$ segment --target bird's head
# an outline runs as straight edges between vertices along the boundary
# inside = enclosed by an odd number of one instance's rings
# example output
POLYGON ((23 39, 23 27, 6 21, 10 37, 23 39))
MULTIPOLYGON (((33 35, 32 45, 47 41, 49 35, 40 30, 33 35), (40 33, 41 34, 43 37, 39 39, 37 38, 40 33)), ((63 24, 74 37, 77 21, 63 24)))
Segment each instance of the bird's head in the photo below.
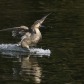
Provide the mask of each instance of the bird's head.
POLYGON ((41 25, 48 15, 52 14, 51 13, 45 16, 41 19, 34 22, 34 23, 31 27, 32 31, 35 31, 35 29, 38 29, 41 25))
POLYGON ((39 28, 41 24, 41 22, 42 21, 38 20, 34 22, 34 28, 39 28))
POLYGON ((31 28, 34 27, 35 28, 39 28, 40 26, 46 18, 47 16, 51 14, 51 13, 47 15, 42 18, 42 19, 35 21, 31 28))

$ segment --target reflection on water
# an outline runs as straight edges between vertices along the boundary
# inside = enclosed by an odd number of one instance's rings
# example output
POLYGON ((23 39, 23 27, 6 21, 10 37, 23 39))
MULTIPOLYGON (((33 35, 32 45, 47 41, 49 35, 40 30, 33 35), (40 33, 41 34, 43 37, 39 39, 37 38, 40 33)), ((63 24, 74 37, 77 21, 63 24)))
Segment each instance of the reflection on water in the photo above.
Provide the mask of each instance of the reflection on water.
POLYGON ((40 76, 41 77, 41 68, 38 63, 37 60, 35 58, 30 58, 30 55, 28 55, 28 57, 23 57, 18 59, 18 61, 13 61, 13 63, 16 63, 16 62, 21 62, 21 68, 20 67, 18 72, 18 68, 12 68, 13 69, 13 77, 14 79, 17 79, 17 74, 19 74, 22 77, 22 80, 24 80, 24 81, 29 81, 29 76, 32 76, 32 80, 34 80, 35 81, 35 83, 40 83, 41 82, 40 76), (29 58, 30 58, 30 59, 29 58))
MULTIPOLYGON (((40 77, 41 78, 42 71, 41 67, 40 67, 38 62, 35 57, 30 57, 32 56, 30 53, 29 55, 25 57, 25 56, 18 55, 16 56, 3 56, 3 58, 9 59, 10 57, 10 60, 14 58, 17 58, 17 60, 13 61, 15 60, 11 61, 14 63, 12 64, 17 66, 12 67, 13 73, 14 74, 10 76, 10 74, 6 75, 4 73, 5 80, 13 79, 14 80, 19 80, 17 79, 23 80, 27 82, 31 80, 34 80, 36 84, 37 83, 40 83, 41 81, 40 77), (21 65, 15 65, 19 63, 21 65)), ((16 53, 17 55, 17 52, 16 53)))
MULTIPOLYGON (((40 76, 41 78, 41 68, 38 64, 38 62, 34 59, 30 59, 30 61, 27 60, 29 60, 29 56, 28 58, 23 58, 22 61, 21 65, 22 64, 21 66, 22 70, 20 73, 22 75, 23 74, 24 76, 24 74, 28 75, 26 74, 30 75, 34 75, 34 79, 36 83, 40 83, 41 81, 40 76), (27 69, 29 70, 26 70, 27 69)), ((26 79, 26 78, 25 77, 25 79, 26 79)))

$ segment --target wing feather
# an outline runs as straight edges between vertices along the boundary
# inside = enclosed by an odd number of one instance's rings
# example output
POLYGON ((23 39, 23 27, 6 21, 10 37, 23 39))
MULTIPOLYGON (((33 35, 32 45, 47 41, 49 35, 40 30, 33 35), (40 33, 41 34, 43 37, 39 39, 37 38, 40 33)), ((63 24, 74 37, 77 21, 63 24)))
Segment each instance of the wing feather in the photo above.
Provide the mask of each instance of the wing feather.
POLYGON ((5 29, 0 30, 0 32, 3 31, 12 31, 12 36, 15 37, 22 37, 25 33, 29 31, 29 28, 25 26, 19 26, 21 27, 16 27, 5 29))
POLYGON ((16 27, 5 29, 0 30, 1 31, 9 31, 20 30, 28 31, 30 29, 28 27, 24 26, 19 26, 21 27, 16 27))

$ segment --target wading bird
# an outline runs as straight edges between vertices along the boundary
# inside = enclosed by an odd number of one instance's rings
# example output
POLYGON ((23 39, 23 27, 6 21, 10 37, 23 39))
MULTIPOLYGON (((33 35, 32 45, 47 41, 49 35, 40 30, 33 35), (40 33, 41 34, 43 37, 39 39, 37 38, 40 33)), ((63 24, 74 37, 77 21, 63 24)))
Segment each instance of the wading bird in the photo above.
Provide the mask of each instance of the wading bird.
POLYGON ((40 26, 46 18, 47 16, 51 14, 51 13, 45 16, 41 19, 34 22, 34 23, 31 27, 29 31, 29 28, 25 26, 15 27, 1 30, 0 31, 12 31, 12 36, 15 37, 20 37, 21 39, 21 41, 16 44, 14 44, 14 45, 22 47, 28 48, 29 52, 30 51, 29 47, 32 46, 36 46, 36 45, 42 38, 41 32, 40 32, 39 28, 40 26))

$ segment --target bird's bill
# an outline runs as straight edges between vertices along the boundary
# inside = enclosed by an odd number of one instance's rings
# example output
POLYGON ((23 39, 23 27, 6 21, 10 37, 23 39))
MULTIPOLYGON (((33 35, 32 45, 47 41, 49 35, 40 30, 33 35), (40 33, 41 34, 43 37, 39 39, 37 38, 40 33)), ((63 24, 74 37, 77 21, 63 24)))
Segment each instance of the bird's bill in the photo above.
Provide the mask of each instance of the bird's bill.
POLYGON ((43 17, 40 21, 41 25, 43 22, 46 18, 46 17, 50 15, 52 13, 49 13, 49 14, 43 17))

